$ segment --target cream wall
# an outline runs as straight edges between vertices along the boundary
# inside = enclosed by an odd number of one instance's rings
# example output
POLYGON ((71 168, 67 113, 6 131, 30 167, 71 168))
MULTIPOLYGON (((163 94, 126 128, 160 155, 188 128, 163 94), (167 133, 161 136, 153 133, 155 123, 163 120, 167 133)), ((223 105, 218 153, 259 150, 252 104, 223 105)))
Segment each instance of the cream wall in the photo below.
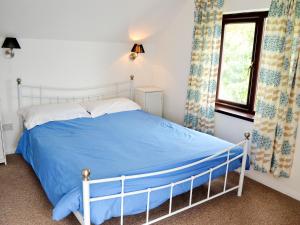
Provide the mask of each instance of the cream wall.
MULTIPOLYGON (((180 12, 173 19, 173 21, 165 31, 156 41, 156 62, 154 68, 154 83, 159 86, 165 89, 164 114, 165 117, 178 123, 183 123, 185 99, 187 88, 187 77, 189 73, 189 67, 192 42, 193 20, 193 13, 194 5, 193 1, 186 1, 180 12)), ((300 173, 296 172, 300 170, 300 135, 298 133, 295 159, 291 178, 287 179, 277 179, 269 175, 258 173, 252 170, 246 174, 247 176, 277 190, 300 200, 300 173)), ((227 140, 235 143, 241 140, 245 131, 252 131, 253 123, 217 113, 216 116, 216 136, 220 137, 227 140)), ((240 12, 258 10, 264 10, 269 7, 271 0, 225 0, 224 13, 240 12)))
MULTIPOLYGON (((135 81, 136 85, 144 85, 152 82, 152 65, 153 45, 149 43, 144 43, 147 54, 141 55, 133 62, 129 60, 128 56, 133 43, 86 42, 72 41, 46 40, 28 39, 18 39, 22 49, 15 51, 15 57, 11 59, 4 58, 4 54, 0 54, 0 96, 3 119, 5 124, 13 124, 13 130, 4 132, 5 140, 6 152, 11 153, 15 152, 16 144, 18 138, 19 132, 18 118, 16 113, 17 107, 17 99, 16 78, 20 76, 25 84, 39 85, 61 87, 84 87, 95 86, 107 83, 124 81, 128 80, 131 74, 135 75, 135 81)), ((4 38, 0 38, 1 44, 4 38)))

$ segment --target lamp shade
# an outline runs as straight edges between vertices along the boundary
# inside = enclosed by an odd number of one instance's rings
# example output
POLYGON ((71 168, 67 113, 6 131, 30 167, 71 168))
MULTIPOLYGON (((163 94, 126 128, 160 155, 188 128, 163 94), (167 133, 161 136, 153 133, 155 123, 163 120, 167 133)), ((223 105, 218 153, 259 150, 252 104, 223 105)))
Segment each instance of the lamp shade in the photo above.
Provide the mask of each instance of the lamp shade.
POLYGON ((139 54, 140 53, 145 53, 143 46, 144 45, 138 44, 134 44, 134 45, 131 51, 132 52, 139 54))
POLYGON ((3 43, 2 48, 17 49, 21 49, 21 48, 16 38, 9 37, 5 38, 5 39, 3 43))

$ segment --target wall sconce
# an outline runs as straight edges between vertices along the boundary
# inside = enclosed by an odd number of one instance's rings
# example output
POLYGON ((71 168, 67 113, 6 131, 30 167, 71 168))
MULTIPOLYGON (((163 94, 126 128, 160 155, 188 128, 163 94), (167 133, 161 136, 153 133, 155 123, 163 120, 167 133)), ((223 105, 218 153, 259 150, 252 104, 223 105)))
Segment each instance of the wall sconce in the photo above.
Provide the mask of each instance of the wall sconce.
POLYGON ((6 49, 5 52, 5 56, 9 58, 13 58, 14 56, 13 48, 14 49, 21 49, 21 48, 16 38, 8 37, 6 38, 5 39, 3 43, 2 48, 6 49))
POLYGON ((129 56, 131 60, 135 60, 137 58, 138 54, 143 53, 145 53, 144 49, 142 44, 134 44, 133 48, 132 48, 130 56, 129 56))

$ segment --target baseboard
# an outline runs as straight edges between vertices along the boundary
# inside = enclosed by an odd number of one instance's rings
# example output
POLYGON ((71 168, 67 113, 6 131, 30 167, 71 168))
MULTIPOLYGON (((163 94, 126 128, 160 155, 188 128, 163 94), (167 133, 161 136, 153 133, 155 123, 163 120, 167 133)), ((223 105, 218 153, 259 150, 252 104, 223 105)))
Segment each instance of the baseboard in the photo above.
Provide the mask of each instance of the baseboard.
POLYGON ((300 201, 300 192, 298 192, 292 189, 282 185, 275 182, 270 182, 266 179, 260 176, 255 176, 255 174, 250 171, 246 173, 246 177, 247 177, 260 183, 273 189, 286 195, 299 201, 300 201))

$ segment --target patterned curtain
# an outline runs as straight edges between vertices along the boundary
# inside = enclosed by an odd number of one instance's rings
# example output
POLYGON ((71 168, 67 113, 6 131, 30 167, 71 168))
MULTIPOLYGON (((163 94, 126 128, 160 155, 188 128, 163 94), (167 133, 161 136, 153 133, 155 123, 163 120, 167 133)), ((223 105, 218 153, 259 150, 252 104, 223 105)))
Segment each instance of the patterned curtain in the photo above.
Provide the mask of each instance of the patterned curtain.
POLYGON ((186 112, 184 120, 185 126, 199 131, 211 134, 214 134, 214 116, 216 91, 220 49, 222 22, 222 14, 223 0, 195 0, 194 24, 193 43, 191 62, 190 73, 188 83, 188 89, 186 107, 186 112))
POLYGON ((252 153, 252 160, 255 170, 263 172, 271 172, 277 177, 289 177, 293 161, 300 108, 300 61, 299 57, 300 47, 300 0, 273 0, 269 12, 263 46, 260 72, 259 77, 255 120, 251 147, 252 153))

